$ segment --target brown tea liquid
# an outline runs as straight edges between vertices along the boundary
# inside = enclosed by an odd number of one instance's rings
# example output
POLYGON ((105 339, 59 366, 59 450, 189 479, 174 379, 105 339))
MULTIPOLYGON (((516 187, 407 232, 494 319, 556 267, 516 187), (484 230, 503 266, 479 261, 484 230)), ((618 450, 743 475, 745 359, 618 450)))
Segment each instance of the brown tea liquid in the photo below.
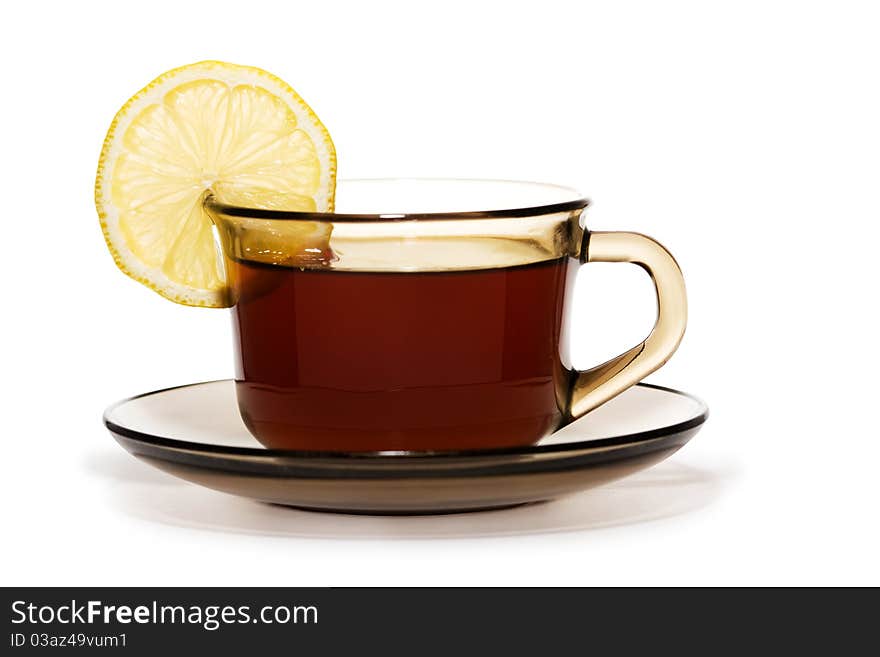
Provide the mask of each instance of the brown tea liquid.
POLYGON ((558 427, 568 387, 566 357, 560 346, 565 295, 573 279, 574 266, 565 258, 530 265, 486 270, 447 272, 381 273, 304 270, 230 261, 230 280, 238 300, 233 312, 235 337, 239 344, 236 388, 242 416, 251 431, 268 447, 315 450, 433 450, 505 446, 531 443, 558 427))

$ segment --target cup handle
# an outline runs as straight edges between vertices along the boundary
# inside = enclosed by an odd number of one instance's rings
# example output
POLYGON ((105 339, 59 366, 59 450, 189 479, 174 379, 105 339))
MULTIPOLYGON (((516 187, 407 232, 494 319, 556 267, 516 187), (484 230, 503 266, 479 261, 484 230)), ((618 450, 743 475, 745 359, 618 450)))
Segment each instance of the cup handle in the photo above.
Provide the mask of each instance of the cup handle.
POLYGON ((681 270, 673 257, 661 244, 643 234, 626 232, 591 232, 586 234, 582 258, 586 262, 625 262, 637 264, 647 271, 654 283, 657 297, 657 319, 651 333, 643 342, 622 354, 602 364, 587 370, 575 372, 569 408, 571 419, 577 419, 619 394, 662 366, 677 349, 685 330, 687 315, 687 304, 685 286, 681 270))

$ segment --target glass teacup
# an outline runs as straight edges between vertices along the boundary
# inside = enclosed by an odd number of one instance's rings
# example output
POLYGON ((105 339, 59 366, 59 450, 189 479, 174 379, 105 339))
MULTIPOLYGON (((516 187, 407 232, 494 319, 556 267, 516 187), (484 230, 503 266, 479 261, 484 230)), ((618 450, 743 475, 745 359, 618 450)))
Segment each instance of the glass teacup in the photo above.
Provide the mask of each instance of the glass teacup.
POLYGON ((677 348, 686 327, 686 295, 680 270, 668 251, 652 239, 632 232, 589 232, 580 221, 588 201, 572 189, 546 184, 485 180, 341 180, 334 214, 239 207, 212 197, 205 202, 221 237, 232 298, 236 357, 236 388, 240 413, 253 435, 269 448, 330 451, 443 450, 506 447, 533 443, 622 392, 661 366, 677 348), (586 371, 574 370, 568 356, 568 315, 573 281, 582 262, 635 262, 650 273, 657 290, 658 316, 654 329, 644 341, 620 356, 586 371))

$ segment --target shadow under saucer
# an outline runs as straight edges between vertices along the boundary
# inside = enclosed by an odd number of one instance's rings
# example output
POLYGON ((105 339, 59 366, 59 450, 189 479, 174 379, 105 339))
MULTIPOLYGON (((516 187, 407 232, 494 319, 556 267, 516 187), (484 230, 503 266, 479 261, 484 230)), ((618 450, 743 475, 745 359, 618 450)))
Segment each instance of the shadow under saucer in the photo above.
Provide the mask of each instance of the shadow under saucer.
POLYGON ((316 513, 234 497, 184 483, 121 454, 102 452, 91 454, 84 465, 90 473, 104 479, 110 487, 112 503, 124 514, 160 524, 228 533, 308 538, 369 539, 419 539, 493 537, 590 530, 652 521, 684 515, 708 506, 717 498, 731 472, 719 469, 704 469, 669 461, 604 486, 549 502, 525 505, 510 509, 439 516, 374 516, 316 513))

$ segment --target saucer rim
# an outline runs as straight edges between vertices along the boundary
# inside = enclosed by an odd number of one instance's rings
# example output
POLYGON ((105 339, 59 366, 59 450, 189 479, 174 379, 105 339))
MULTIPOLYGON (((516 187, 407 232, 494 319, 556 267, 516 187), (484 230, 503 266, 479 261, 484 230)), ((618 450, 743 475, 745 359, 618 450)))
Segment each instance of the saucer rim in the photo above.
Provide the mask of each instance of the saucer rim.
POLYGON ((352 452, 338 451, 272 449, 263 447, 238 447, 189 441, 151 434, 117 424, 110 417, 113 411, 124 404, 143 398, 185 388, 234 381, 233 379, 216 379, 168 387, 139 394, 119 400, 105 409, 102 418, 105 427, 114 435, 154 446, 198 452, 216 457, 221 455, 250 457, 341 461, 394 462, 410 462, 482 458, 496 456, 535 456, 587 450, 598 450, 630 444, 635 445, 682 433, 702 426, 709 417, 709 408, 705 401, 694 395, 669 387, 650 383, 640 382, 633 386, 659 390, 688 398, 699 406, 695 415, 683 421, 642 431, 603 438, 553 444, 459 450, 409 450, 352 452))

